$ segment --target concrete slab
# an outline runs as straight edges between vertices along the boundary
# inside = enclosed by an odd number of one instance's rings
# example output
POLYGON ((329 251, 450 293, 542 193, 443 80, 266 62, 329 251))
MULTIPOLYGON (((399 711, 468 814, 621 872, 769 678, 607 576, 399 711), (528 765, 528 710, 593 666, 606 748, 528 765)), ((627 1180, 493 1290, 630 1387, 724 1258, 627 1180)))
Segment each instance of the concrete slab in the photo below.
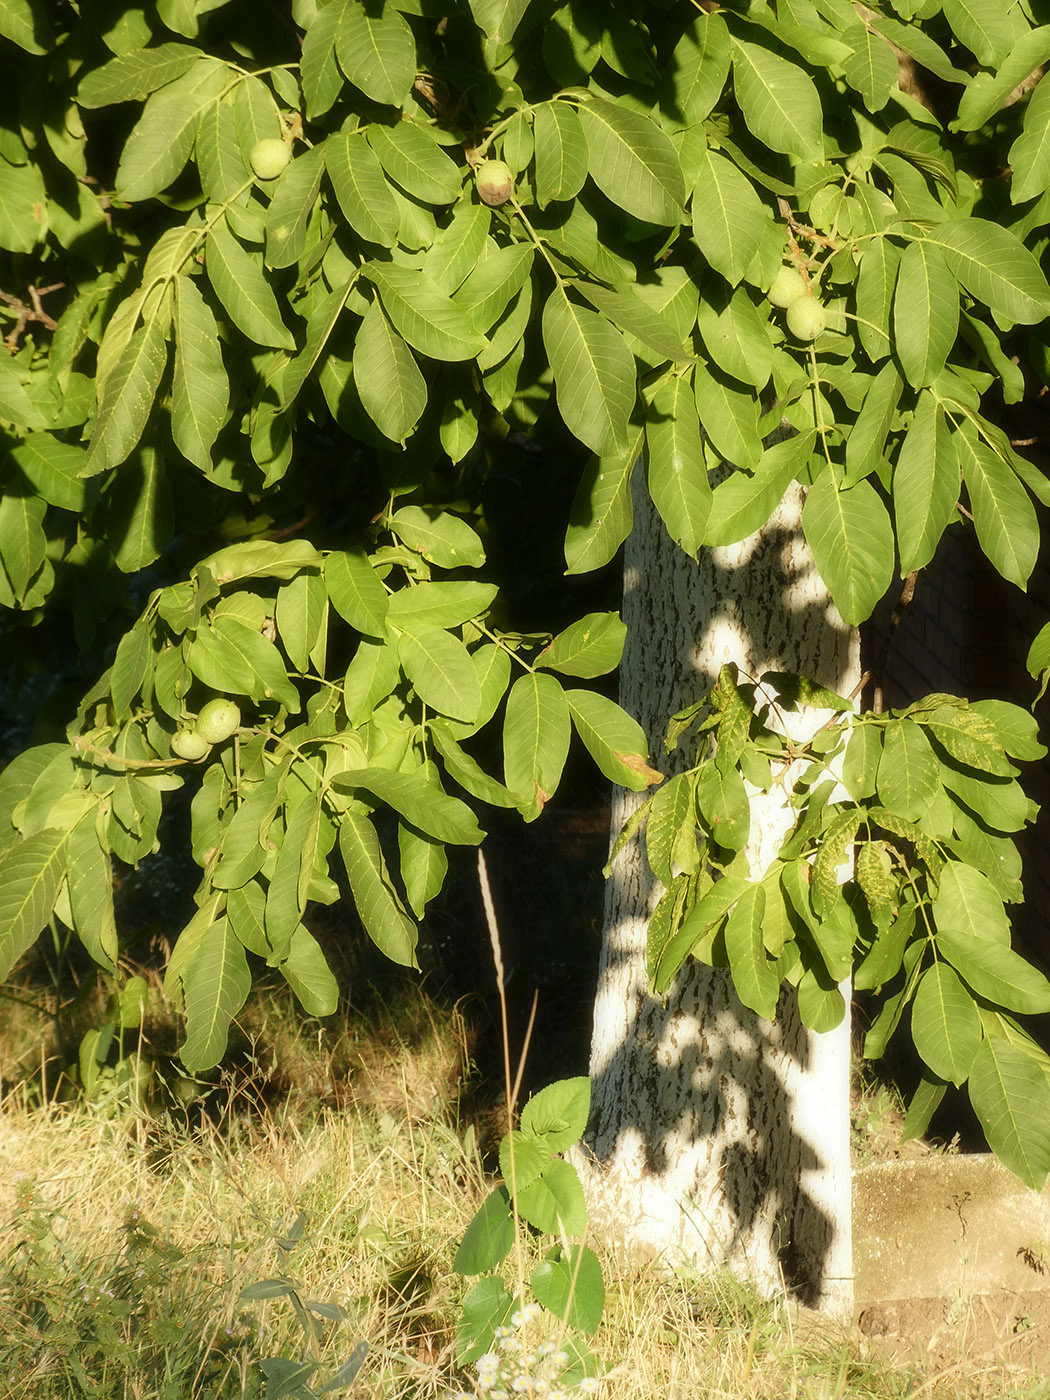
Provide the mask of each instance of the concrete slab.
POLYGON ((1032 1192, 989 1155, 946 1156, 872 1164, 854 1172, 854 1255, 856 1303, 860 1330, 898 1356, 918 1345, 927 1358, 946 1362, 963 1354, 1007 1366, 1050 1360, 1050 1190, 1032 1192))
POLYGON ((856 1300, 861 1308, 871 1301, 1007 1291, 1050 1291, 1050 1188, 1038 1194, 1026 1187, 990 1155, 931 1156, 913 1161, 891 1161, 867 1166, 855 1172, 853 1225, 856 1300))

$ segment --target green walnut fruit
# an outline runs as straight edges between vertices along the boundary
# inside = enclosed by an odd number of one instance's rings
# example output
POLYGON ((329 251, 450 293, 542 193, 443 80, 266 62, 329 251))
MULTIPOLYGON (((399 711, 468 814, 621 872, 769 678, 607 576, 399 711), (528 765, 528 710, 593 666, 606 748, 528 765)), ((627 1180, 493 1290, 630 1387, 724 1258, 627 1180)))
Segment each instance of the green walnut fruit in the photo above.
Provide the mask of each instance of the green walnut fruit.
POLYGON ((796 339, 810 343, 825 331, 827 320, 827 314, 822 304, 814 296, 805 296, 791 303, 787 308, 786 319, 788 330, 796 339))
POLYGON ((171 740, 171 749, 176 756, 187 761, 196 762, 205 758, 210 751, 211 745, 207 739, 195 728, 188 728, 177 731, 171 740))
POLYGON ((480 198, 487 206, 496 207, 505 204, 514 192, 514 182, 512 173, 508 165, 500 160, 483 160, 475 168, 476 187, 480 198))
POLYGON ((208 744, 217 744, 229 739, 240 726, 241 716, 239 708, 233 701, 223 698, 216 698, 206 703, 198 715, 195 728, 208 744))
POLYGON ((250 151, 249 160, 253 173, 261 180, 271 180, 279 176, 289 163, 292 157, 288 146, 283 140, 276 138, 267 138, 257 142, 250 151))
POLYGON ((806 294, 807 288, 805 280, 797 269, 789 266, 782 266, 777 273, 767 295, 770 303, 779 308, 787 308, 806 294))

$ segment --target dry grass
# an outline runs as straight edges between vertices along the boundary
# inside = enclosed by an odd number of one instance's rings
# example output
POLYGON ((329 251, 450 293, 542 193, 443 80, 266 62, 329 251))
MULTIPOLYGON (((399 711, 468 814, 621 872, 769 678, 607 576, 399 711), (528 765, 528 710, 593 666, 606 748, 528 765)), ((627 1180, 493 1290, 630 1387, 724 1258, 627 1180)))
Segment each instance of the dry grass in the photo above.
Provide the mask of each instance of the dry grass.
MULTIPOLYGON (((306 1027, 274 1003, 255 1007, 244 1021, 246 1052, 237 1074, 216 1090, 212 1115, 125 1111, 11 1091, 0 1107, 0 1396, 5 1400, 245 1400, 282 1389, 264 1384, 259 1358, 313 1359, 313 1385, 329 1377, 367 1340, 369 1351, 353 1384, 329 1392, 387 1400, 445 1398, 471 1384, 454 1364, 454 1327, 463 1284, 451 1271, 454 1249, 488 1186, 474 1125, 457 1120, 456 1083, 470 1057, 465 1021, 416 993, 332 1028, 306 1027), (298 1299, 321 1303, 315 1336, 306 1336, 290 1293, 243 1299, 245 1288, 284 1278, 298 1299)), ((951 1354, 903 1363, 881 1358, 851 1332, 762 1300, 737 1281, 630 1267, 593 1239, 609 1286, 606 1317, 594 1344, 610 1370, 601 1392, 618 1400, 885 1400, 1047 1396, 1050 1388, 1036 1373, 1007 1375, 951 1354)))

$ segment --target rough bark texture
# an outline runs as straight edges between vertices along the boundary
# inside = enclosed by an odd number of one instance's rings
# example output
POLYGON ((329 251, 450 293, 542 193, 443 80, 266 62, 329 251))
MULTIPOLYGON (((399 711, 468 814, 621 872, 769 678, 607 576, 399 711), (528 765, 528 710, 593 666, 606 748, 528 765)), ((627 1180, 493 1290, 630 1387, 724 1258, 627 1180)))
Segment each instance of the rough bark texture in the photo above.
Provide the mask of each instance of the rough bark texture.
MULTIPOLYGON (((665 1002, 648 995, 645 961, 646 921, 658 895, 637 841, 619 856, 607 889, 605 932, 592 1047, 593 1108, 583 1172, 595 1225, 633 1250, 707 1266, 724 1263, 768 1289, 785 1287, 808 1304, 842 1315, 851 1307, 849 1123, 849 1023, 822 1037, 808 1033, 799 1021, 793 992, 783 993, 775 1025, 741 1007, 727 972, 688 963, 665 1002)), ((698 566, 671 544, 643 489, 635 494, 636 520, 625 563, 624 615, 630 636, 621 674, 621 702, 647 729, 651 753, 664 770, 691 760, 689 752, 662 760, 668 717, 697 697, 731 659, 749 676, 771 668, 801 672, 847 694, 859 677, 859 638, 840 619, 818 577, 799 527, 801 493, 793 488, 764 530, 733 548, 705 551, 698 566)), ((766 867, 791 816, 768 800, 753 807, 750 856, 754 872, 766 867)), ((614 835, 642 798, 618 791, 613 810, 614 835)))

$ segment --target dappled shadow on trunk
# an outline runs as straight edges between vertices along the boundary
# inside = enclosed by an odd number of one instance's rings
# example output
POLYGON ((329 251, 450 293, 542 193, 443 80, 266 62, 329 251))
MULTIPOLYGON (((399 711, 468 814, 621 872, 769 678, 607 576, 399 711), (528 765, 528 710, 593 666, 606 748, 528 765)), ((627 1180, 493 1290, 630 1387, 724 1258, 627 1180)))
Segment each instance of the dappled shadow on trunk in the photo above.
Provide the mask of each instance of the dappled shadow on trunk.
MULTIPOLYGON (((786 1287, 803 1301, 841 1311, 849 1295, 848 1022, 827 1037, 815 1037, 800 1024, 794 990, 783 992, 775 1024, 763 1021, 739 1003, 728 971, 687 963, 665 1000, 650 995, 645 955, 646 921, 659 895, 638 837, 617 859, 607 890, 606 919, 592 1049, 593 1108, 584 1153, 593 1218, 633 1248, 710 1266, 726 1262, 771 1288, 786 1287)), ((802 672, 847 693, 859 675, 858 639, 840 620, 818 579, 798 524, 800 496, 787 497, 765 530, 737 547, 706 551, 697 566, 671 544, 641 489, 635 493, 636 522, 625 562, 624 614, 631 647, 621 671, 621 701, 648 731, 652 761, 668 775, 693 763, 692 744, 665 756, 663 743, 668 718, 700 696, 728 661, 756 680, 767 669, 802 672)), ((749 855, 753 873, 766 869, 791 818, 781 804, 763 813, 755 802, 749 855)), ((619 793, 613 807, 613 833, 642 800, 637 794, 619 793)))

